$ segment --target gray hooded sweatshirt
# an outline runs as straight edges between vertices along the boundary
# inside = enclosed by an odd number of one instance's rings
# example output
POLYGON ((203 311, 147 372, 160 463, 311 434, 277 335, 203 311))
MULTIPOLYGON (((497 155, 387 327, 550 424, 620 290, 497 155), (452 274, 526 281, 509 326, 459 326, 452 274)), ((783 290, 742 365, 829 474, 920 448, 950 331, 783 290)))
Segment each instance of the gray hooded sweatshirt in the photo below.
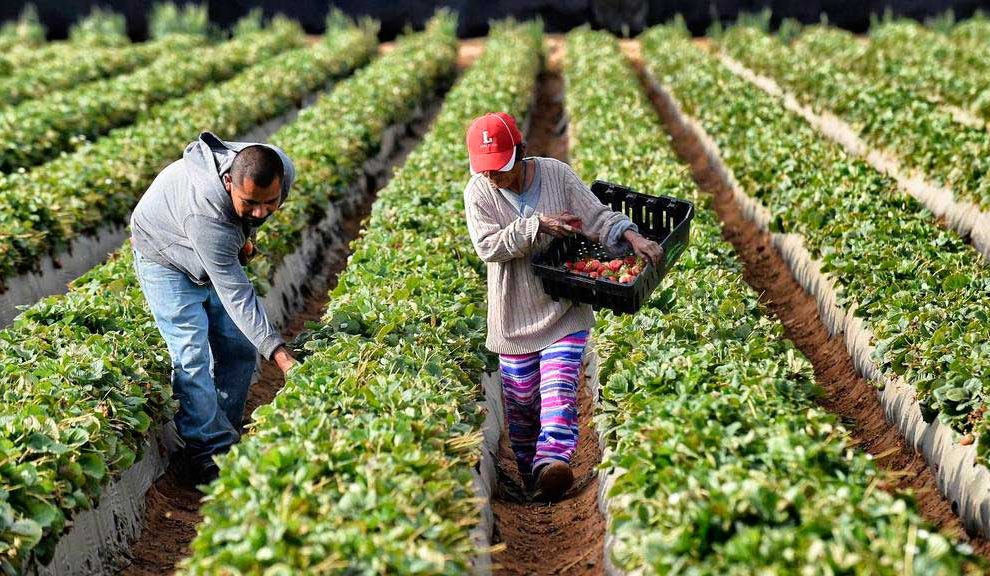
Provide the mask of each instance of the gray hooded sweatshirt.
MULTIPOLYGON (((212 284, 229 316, 264 357, 269 358, 284 341, 268 319, 253 286, 238 259, 239 252, 253 231, 235 212, 232 200, 222 183, 221 176, 228 172, 236 153, 253 143, 226 142, 209 132, 203 132, 198 139, 187 146, 182 159, 172 163, 158 175, 133 211, 131 219, 132 245, 142 256, 170 269, 186 274, 192 281, 200 285, 212 284)), ((284 174, 280 206, 287 197, 295 176, 294 164, 279 147, 265 145, 278 153, 283 162, 284 174)))

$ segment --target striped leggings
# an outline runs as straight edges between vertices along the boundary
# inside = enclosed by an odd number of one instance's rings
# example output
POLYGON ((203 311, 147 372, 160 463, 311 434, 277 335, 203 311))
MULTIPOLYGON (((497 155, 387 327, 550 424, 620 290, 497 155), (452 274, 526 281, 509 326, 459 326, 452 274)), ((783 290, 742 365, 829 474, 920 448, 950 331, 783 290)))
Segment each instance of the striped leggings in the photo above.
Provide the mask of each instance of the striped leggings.
POLYGON ((577 385, 588 334, 585 330, 570 335, 541 351, 522 355, 499 355, 508 426, 509 439, 521 473, 528 474, 540 466, 557 460, 569 463, 578 443, 577 385))

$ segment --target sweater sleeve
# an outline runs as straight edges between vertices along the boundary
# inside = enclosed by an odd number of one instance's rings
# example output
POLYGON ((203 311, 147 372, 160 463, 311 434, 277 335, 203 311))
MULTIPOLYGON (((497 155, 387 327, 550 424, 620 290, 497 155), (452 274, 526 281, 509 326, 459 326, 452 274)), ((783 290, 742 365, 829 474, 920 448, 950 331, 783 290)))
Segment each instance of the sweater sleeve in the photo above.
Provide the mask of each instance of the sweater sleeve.
POLYGON ((539 229, 539 216, 535 214, 529 217, 516 219, 504 228, 491 215, 493 211, 479 196, 473 192, 470 184, 465 194, 465 209, 469 233, 478 256, 485 262, 504 262, 527 256, 533 251, 539 229))
POLYGON ((609 244, 617 244, 621 239, 621 234, 634 225, 625 214, 613 211, 603 204, 580 179, 570 166, 564 163, 559 163, 563 171, 564 189, 573 213, 581 219, 584 233, 613 250, 617 247, 609 244))
POLYGON ((237 241, 238 235, 231 227, 212 218, 194 215, 186 219, 183 226, 193 248, 209 277, 227 313, 241 331, 266 359, 270 359, 275 350, 284 343, 280 334, 270 322, 244 269, 237 258, 240 248, 237 241))

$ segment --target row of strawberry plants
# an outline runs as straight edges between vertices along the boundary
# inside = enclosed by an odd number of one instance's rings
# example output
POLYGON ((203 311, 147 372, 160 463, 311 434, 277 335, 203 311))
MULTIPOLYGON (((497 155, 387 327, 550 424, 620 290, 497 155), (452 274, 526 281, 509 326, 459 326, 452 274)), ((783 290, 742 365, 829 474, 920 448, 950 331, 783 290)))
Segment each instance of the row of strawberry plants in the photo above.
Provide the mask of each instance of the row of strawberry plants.
MULTIPOLYGON (((69 517, 92 506, 111 476, 131 466, 140 455, 150 426, 163 423, 174 411, 169 383, 170 360, 133 273, 131 253, 126 245, 117 255, 74 282, 67 294, 43 299, 25 311, 10 328, 0 332, 0 421, 0 519, 0 540, 3 544, 0 565, 4 572, 19 571, 31 554, 43 562, 49 559, 69 517)), ((196 117, 193 126, 184 125, 185 139, 172 149, 173 156, 196 129, 210 124, 220 132, 241 127, 241 115, 264 113, 256 108, 259 102, 270 102, 274 110, 298 99, 345 69, 367 60, 377 44, 373 29, 338 33, 325 44, 285 54, 263 64, 226 87, 224 107, 232 116, 196 117), (278 73, 278 81, 257 83, 258 72, 278 73)), ((308 153, 302 142, 289 149, 289 153, 305 159, 308 153)))
POLYGON ((190 137, 207 125, 224 134, 237 134, 290 109, 308 92, 320 88, 329 80, 346 74, 367 61, 374 49, 374 29, 348 29, 328 32, 326 41, 311 50, 299 48, 262 61, 227 81, 169 102, 150 111, 142 121, 113 131, 108 135, 71 153, 29 170, 0 177, 0 199, 8 207, 0 219, 0 280, 38 267, 45 255, 63 250, 79 235, 93 233, 103 226, 124 223, 128 213, 161 167, 172 159, 190 137))
POLYGON ((976 50, 986 50, 990 45, 990 20, 985 13, 978 13, 971 18, 962 21, 956 24, 949 33, 949 38, 956 44, 967 49, 976 50))
POLYGON ((696 117, 712 136, 743 189, 770 210, 772 232, 800 234, 812 256, 823 262, 823 271, 835 282, 838 306, 854 312, 874 333, 878 349, 874 358, 885 376, 900 375, 915 388, 926 422, 938 417, 957 431, 979 435, 978 452, 980 461, 988 461, 990 419, 984 417, 990 372, 990 270, 961 239, 937 226, 928 213, 886 177, 817 133, 800 118, 784 109, 779 101, 741 79, 667 30, 661 29, 645 38, 652 68, 660 80, 671 87, 689 113, 696 117), (659 56, 669 50, 679 57, 659 56), (725 103, 720 106, 707 105, 714 100, 725 103))
POLYGON ((348 188, 358 181, 364 164, 379 148, 386 130, 392 125, 404 122, 434 94, 447 85, 456 72, 457 41, 450 31, 454 21, 449 14, 440 14, 430 22, 424 34, 399 38, 394 49, 385 56, 340 84, 317 105, 303 110, 295 121, 272 138, 272 142, 288 150, 300 150, 294 158, 298 175, 293 191, 292 202, 283 207, 259 233, 256 239, 265 252, 251 262, 250 269, 255 284, 264 292, 273 278, 273 272, 285 257, 301 244, 303 234, 309 225, 323 218, 330 204, 340 199, 348 188))
POLYGON ((0 78, 0 106, 13 106, 25 100, 42 97, 53 91, 73 88, 82 83, 127 73, 149 64, 160 57, 176 52, 186 52, 197 49, 205 39, 192 36, 170 36, 159 41, 123 47, 95 48, 80 45, 65 58, 40 62, 34 66, 20 69, 7 76, 0 78))
POLYGON ((256 62, 302 44, 304 39, 301 29, 294 23, 280 21, 267 30, 230 41, 219 46, 173 53, 160 58, 150 65, 130 74, 85 84, 76 89, 57 92, 44 97, 24 102, 5 111, 0 117, 0 171, 6 172, 44 162, 60 152, 78 147, 86 139, 101 135, 115 127, 131 123, 155 105, 228 78, 256 62))
MULTIPOLYGON (((615 537, 610 560, 622 570, 635 573, 766 574, 805 573, 810 566, 823 573, 898 574, 903 568, 921 573, 957 573, 979 567, 967 547, 953 545, 923 521, 911 501, 874 488, 880 474, 869 457, 855 450, 837 419, 815 406, 816 390, 811 366, 784 336, 782 326, 760 306, 758 296, 743 280, 742 267, 721 232, 710 198, 698 193, 613 37, 601 32, 580 31, 569 34, 566 53, 567 109, 571 119, 570 146, 576 169, 585 179, 606 178, 645 191, 692 199, 697 207, 690 246, 643 311, 629 317, 600 313, 595 341, 600 358, 601 401, 596 423, 605 433, 604 465, 614 478, 605 496, 611 503, 609 530, 615 537)), ((680 60, 678 53, 647 53, 662 59, 680 60)))
POLYGON ((885 78, 896 77, 898 83, 909 86, 932 99, 941 99, 948 103, 965 109, 985 119, 990 119, 990 54, 985 50, 969 50, 958 46, 945 37, 911 20, 898 20, 884 23, 870 30, 870 40, 848 65, 866 74, 885 78))
POLYGON ((837 65, 832 59, 843 60, 849 51, 861 50, 857 39, 848 33, 822 26, 808 28, 793 44, 789 45, 752 28, 737 27, 727 33, 719 45, 730 55, 757 72, 769 75, 803 101, 819 109, 828 110, 851 124, 865 140, 896 155, 905 166, 919 171, 935 182, 951 190, 957 200, 972 202, 986 212, 990 208, 990 131, 958 123, 951 112, 928 100, 924 95, 896 78, 866 77, 837 65))
POLYGON ((220 460, 221 476, 211 487, 191 558, 182 565, 183 573, 261 573, 464 574, 477 551, 470 534, 481 518, 472 487, 472 469, 478 464, 482 417, 478 407, 480 375, 496 366, 484 347, 484 264, 476 257, 464 227, 463 190, 469 171, 463 133, 473 117, 492 110, 505 110, 522 118, 532 97, 542 52, 539 24, 494 24, 483 54, 449 93, 431 130, 378 197, 367 228, 335 290, 320 329, 305 342, 306 361, 293 371, 272 404, 257 410, 252 434, 220 460))

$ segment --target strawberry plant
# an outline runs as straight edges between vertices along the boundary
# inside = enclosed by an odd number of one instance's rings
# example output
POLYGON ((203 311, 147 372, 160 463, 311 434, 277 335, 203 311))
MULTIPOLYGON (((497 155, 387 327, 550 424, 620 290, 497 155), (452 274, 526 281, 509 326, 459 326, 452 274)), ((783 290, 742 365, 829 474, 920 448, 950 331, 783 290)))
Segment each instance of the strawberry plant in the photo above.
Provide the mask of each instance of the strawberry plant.
MULTIPOLYGON (((939 227, 925 210, 886 177, 821 135, 769 96, 663 28, 645 37, 652 70, 711 135, 744 191, 764 204, 772 215, 770 226, 773 232, 800 234, 811 255, 823 263, 823 271, 836 286, 837 304, 863 320, 876 337, 876 359, 883 376, 900 376, 914 388, 927 422, 937 417, 957 431, 982 436, 990 427, 984 415, 990 378, 990 271, 974 250, 957 236, 939 227), (721 106, 708 105, 713 101, 724 102, 721 106)), ((978 461, 987 464, 989 440, 978 443, 978 461)))
MULTIPOLYGON (((264 254, 252 262, 250 268, 256 283, 264 291, 282 259, 300 245, 303 234, 311 224, 322 219, 331 203, 341 198, 344 191, 360 178, 365 161, 376 153, 388 126, 407 119, 415 109, 448 83, 456 70, 456 45, 450 34, 428 31, 425 35, 400 38, 392 52, 338 85, 316 105, 303 110, 293 123, 281 130, 271 141, 284 149, 300 151, 293 157, 298 175, 292 194, 292 201, 284 206, 258 234, 258 240, 265 248, 264 254)), ((446 19, 438 19, 431 26, 442 28, 448 25, 446 19)))
POLYGON ((43 162, 62 151, 74 149, 87 140, 101 135, 115 127, 131 123, 141 117, 146 117, 153 106, 227 78, 259 61, 302 44, 303 36, 298 25, 283 22, 264 32, 239 38, 215 47, 181 52, 165 55, 148 66, 129 74, 86 84, 75 89, 57 92, 6 109, 0 117, 0 171, 7 172, 43 162))
POLYGON ((25 68, 20 68, 11 74, 0 78, 0 107, 13 106, 25 100, 42 97, 54 91, 74 88, 80 84, 129 72, 149 64, 158 58, 176 51, 194 50, 204 41, 200 38, 189 36, 169 36, 159 41, 130 46, 102 48, 80 47, 67 54, 65 58, 47 60, 25 68))
MULTIPOLYGON (((632 573, 765 574, 842 573, 898 574, 906 563, 919 573, 975 573, 979 566, 966 546, 953 544, 922 521, 912 501, 874 488, 880 474, 866 455, 855 452, 839 422, 815 405, 816 390, 810 363, 785 339, 781 325, 762 310, 756 293, 746 285, 732 247, 725 242, 709 199, 695 190, 688 171, 678 160, 650 104, 610 34, 582 30, 568 35, 565 74, 568 89, 566 104, 573 123, 570 139, 572 157, 583 179, 602 178, 625 183, 641 190, 692 198, 698 208, 691 241, 673 276, 667 277, 637 316, 598 315, 596 344, 601 360, 601 400, 596 421, 605 438, 604 466, 612 475, 609 531, 615 536, 611 559, 619 569, 632 573)), ((647 58, 651 61, 679 61, 684 50, 694 50, 685 38, 682 45, 667 43, 660 52, 648 43, 647 58)))
POLYGON ((183 573, 393 573, 461 574, 467 572, 476 549, 470 533, 480 520, 470 473, 478 461, 482 415, 478 408, 480 374, 497 366, 484 349, 484 265, 476 256, 464 227, 463 190, 469 175, 464 133, 472 118, 495 109, 525 116, 541 61, 541 29, 533 23, 495 25, 482 56, 449 92, 434 125, 376 201, 369 223, 334 291, 322 324, 304 342, 305 363, 294 371, 273 403, 256 411, 253 433, 220 461, 221 475, 211 488, 191 558, 182 564, 183 573))
POLYGON ((983 211, 990 210, 990 180, 984 176, 990 172, 990 133, 983 128, 970 127, 957 122, 951 112, 928 100, 924 92, 916 91, 914 81, 901 82, 896 75, 866 77, 844 68, 836 63, 857 59, 857 54, 867 49, 851 34, 822 26, 808 28, 791 46, 751 28, 738 27, 729 31, 720 44, 730 55, 758 72, 772 77, 806 103, 821 110, 828 110, 850 123, 866 141, 895 154, 905 166, 919 171, 933 181, 952 190, 955 198, 977 204, 983 211))
POLYGON ((905 19, 884 23, 870 30, 870 42, 861 50, 855 50, 853 59, 842 62, 843 66, 858 71, 868 78, 885 77, 896 80, 899 85, 911 88, 934 102, 944 101, 967 110, 986 119, 990 119, 990 54, 985 50, 973 50, 958 46, 945 37, 913 21, 905 19))
MULTIPOLYGON (((0 331, 0 454, 0 513, 6 521, 0 523, 0 568, 6 573, 19 573, 31 556, 46 563, 67 523, 76 513, 93 507, 110 478, 131 466, 140 456, 150 427, 164 424, 174 411, 169 382, 170 360, 136 280, 129 245, 115 256, 75 281, 67 294, 43 299, 25 311, 10 328, 0 331)), ((257 107, 259 102, 271 102, 272 110, 300 97, 339 73, 366 60, 377 44, 373 28, 340 33, 325 44, 289 52, 261 65, 255 72, 279 71, 278 80, 259 84, 251 74, 210 95, 209 100, 233 115, 226 122, 242 122, 240 115, 267 113, 257 107), (235 100, 247 98, 243 106, 235 100)), ((319 154, 325 132, 313 134, 311 142, 287 141, 289 155, 300 157, 319 154)), ((206 122, 205 117, 193 116, 191 122, 206 122)), ((178 128, 186 132, 184 142, 188 141, 188 126, 178 128)))
POLYGON ((76 236, 95 232, 102 226, 114 223, 124 224, 128 213, 163 165, 175 159, 192 135, 208 126, 220 133, 231 137, 290 109, 307 94, 325 85, 328 80, 345 75, 366 62, 375 48, 374 29, 351 28, 330 34, 327 40, 309 49, 294 49, 254 65, 228 81, 172 101, 151 111, 143 121, 118 129, 92 143, 31 170, 0 177, 0 197, 9 208, 0 215, 0 267, 0 279, 37 267, 45 255, 63 250, 76 236), (265 83, 256 82, 258 77, 269 78, 265 83))

